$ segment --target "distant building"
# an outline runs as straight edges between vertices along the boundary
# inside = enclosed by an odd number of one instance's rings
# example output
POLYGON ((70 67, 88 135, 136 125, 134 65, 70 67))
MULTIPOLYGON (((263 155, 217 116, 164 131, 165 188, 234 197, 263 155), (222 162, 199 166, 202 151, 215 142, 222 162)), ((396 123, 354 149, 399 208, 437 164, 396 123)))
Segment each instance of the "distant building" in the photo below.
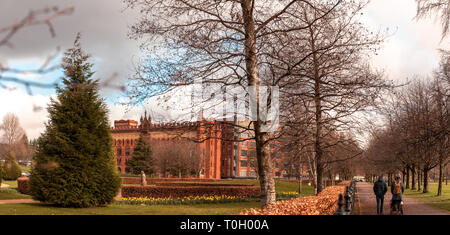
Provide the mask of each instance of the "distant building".
MULTIPOLYGON (((196 122, 168 123, 152 123, 150 115, 148 117, 146 112, 143 118, 142 116, 139 123, 134 120, 118 120, 114 121, 114 127, 111 128, 114 145, 116 163, 119 171, 125 172, 125 164, 127 160, 131 158, 135 146, 140 135, 142 134, 145 140, 152 145, 162 144, 177 145, 176 139, 186 139, 205 140, 198 143, 200 157, 204 162, 200 177, 203 178, 241 178, 256 177, 255 162, 251 159, 250 155, 255 144, 254 140, 240 141, 247 137, 236 133, 230 122, 220 121, 208 121, 204 119, 196 122)), ((282 164, 284 153, 274 148, 273 155, 273 161, 274 175, 277 177, 283 177, 282 164)))

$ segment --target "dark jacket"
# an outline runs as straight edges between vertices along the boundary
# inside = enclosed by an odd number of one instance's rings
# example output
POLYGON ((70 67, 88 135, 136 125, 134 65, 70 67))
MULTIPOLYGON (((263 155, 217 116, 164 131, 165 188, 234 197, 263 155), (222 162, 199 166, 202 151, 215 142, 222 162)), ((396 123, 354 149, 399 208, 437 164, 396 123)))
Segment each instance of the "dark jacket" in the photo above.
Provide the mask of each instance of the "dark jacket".
POLYGON ((377 197, 384 197, 384 196, 387 191, 387 186, 386 184, 381 177, 374 183, 373 190, 374 192, 377 197))
POLYGON ((402 200, 402 195, 404 192, 404 186, 402 182, 399 180, 398 181, 393 181, 391 185, 392 200, 402 200), (403 193, 398 194, 394 194, 393 192, 394 190, 394 186, 396 182, 398 183, 400 181, 401 191, 403 193))

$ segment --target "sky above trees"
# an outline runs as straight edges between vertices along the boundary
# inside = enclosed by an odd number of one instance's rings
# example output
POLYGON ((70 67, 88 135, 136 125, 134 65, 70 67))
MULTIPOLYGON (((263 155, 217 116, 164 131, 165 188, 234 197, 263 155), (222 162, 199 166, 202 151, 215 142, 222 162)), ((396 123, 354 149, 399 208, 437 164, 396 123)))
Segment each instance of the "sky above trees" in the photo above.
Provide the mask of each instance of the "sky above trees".
MULTIPOLYGON (((98 0, 94 1, 82 0, 59 1, 55 0, 38 1, 30 0, 2 0, 0 4, 0 27, 17 22, 25 16, 29 10, 52 6, 64 7, 75 6, 75 11, 70 15, 58 17, 53 21, 56 37, 52 38, 45 25, 28 27, 13 37, 14 48, 0 48, 0 61, 16 68, 37 68, 50 55, 55 54, 58 46, 61 52, 71 46, 77 32, 82 32, 82 44, 85 50, 92 55, 96 79, 110 79, 112 83, 122 86, 133 72, 133 63, 137 62, 140 55, 139 42, 128 39, 128 27, 135 23, 138 15, 133 9, 127 9, 121 0, 98 0)), ((416 13, 416 2, 411 0, 372 0, 365 10, 362 19, 372 30, 386 32, 389 36, 377 56, 372 59, 373 66, 384 71, 387 78, 400 81, 417 76, 428 76, 438 66, 439 58, 438 48, 447 48, 449 44, 448 40, 441 41, 441 29, 439 23, 432 18, 416 21, 414 17, 416 13)), ((24 88, 19 85, 13 85, 17 88, 13 90, 0 89, 0 118, 10 111, 17 114, 30 139, 37 138, 44 128, 44 123, 47 119, 46 105, 55 93, 54 89, 33 89, 33 94, 29 95, 24 88), (32 107, 42 107, 36 110, 32 107)), ((126 107, 116 104, 123 98, 120 90, 107 87, 101 91, 109 106, 111 123, 115 120, 128 118, 137 119, 144 108, 138 107, 127 111, 126 107)), ((40 81, 53 81, 63 74, 59 72, 54 72, 42 77, 22 75, 24 79, 40 81)), ((146 109, 157 109, 154 104, 146 109)), ((58 57, 56 62, 61 62, 58 57)))

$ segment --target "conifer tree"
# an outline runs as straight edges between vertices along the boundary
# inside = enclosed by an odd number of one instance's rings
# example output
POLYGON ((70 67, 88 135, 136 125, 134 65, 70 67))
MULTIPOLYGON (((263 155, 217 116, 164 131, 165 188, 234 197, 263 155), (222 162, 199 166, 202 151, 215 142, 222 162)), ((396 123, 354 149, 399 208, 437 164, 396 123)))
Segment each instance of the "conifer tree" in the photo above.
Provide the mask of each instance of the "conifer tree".
POLYGON ((143 171, 147 174, 152 174, 154 171, 154 166, 155 162, 152 156, 152 151, 150 145, 145 142, 144 137, 140 136, 134 149, 132 154, 132 158, 127 161, 126 164, 126 172, 130 172, 134 174, 140 174, 142 170, 143 171))
POLYGON ((105 104, 98 94, 98 81, 93 79, 92 64, 88 62, 90 56, 84 53, 80 46, 80 34, 78 34, 74 43, 74 47, 66 51, 63 60, 63 67, 65 74, 62 87, 57 87, 57 99, 52 99, 48 109, 50 119, 46 125, 46 130, 38 140, 36 153, 33 158, 35 165, 31 171, 30 184, 31 193, 34 199, 64 207, 83 207, 100 206, 109 204, 117 194, 120 187, 120 179, 119 174, 115 166, 110 129, 107 117, 107 109, 105 104))

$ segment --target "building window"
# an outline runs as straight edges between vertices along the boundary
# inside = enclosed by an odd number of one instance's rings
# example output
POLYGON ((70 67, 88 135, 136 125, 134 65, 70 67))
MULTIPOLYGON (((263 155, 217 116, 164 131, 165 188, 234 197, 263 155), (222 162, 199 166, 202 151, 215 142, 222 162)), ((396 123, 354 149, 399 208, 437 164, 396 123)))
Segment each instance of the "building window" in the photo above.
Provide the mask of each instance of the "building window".
POLYGON ((130 149, 128 146, 125 151, 125 155, 128 156, 130 155, 130 149))
POLYGON ((119 148, 117 150, 117 156, 121 156, 122 154, 122 150, 123 149, 119 148))
POLYGON ((118 145, 121 145, 121 140, 118 140, 118 145))
POLYGON ((251 141, 250 144, 251 147, 255 147, 256 146, 256 142, 255 141, 251 141))
POLYGON ((241 149, 241 156, 242 156, 246 157, 247 155, 247 150, 241 149))
POLYGON ((127 139, 126 144, 129 145, 130 144, 129 139, 127 139))
POLYGON ((276 168, 280 168, 279 162, 276 162, 275 164, 276 168))
POLYGON ((243 146, 248 146, 248 142, 246 141, 244 141, 240 144, 243 146))
POLYGON ((241 160, 240 162, 240 166, 243 167, 247 167, 248 165, 247 164, 247 160, 241 160))
POLYGON ((240 170, 240 176, 247 176, 247 170, 240 170))

